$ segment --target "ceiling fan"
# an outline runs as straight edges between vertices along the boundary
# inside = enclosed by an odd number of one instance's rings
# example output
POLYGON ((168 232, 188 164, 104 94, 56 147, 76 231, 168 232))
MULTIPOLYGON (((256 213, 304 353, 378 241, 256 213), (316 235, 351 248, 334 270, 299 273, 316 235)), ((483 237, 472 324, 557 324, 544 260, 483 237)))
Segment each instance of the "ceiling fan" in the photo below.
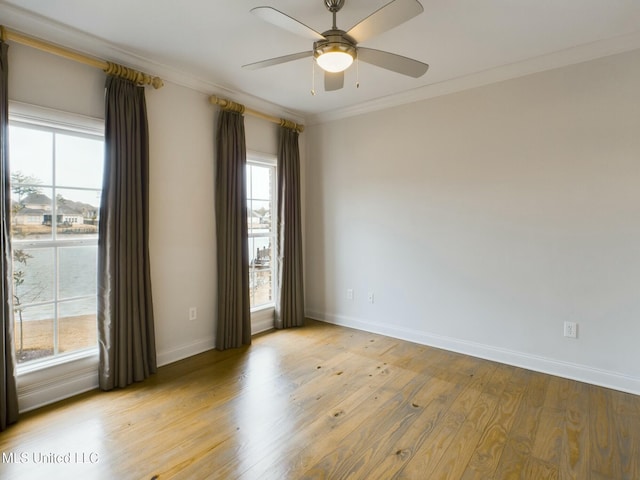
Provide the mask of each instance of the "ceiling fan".
POLYGON ((416 78, 425 74, 429 66, 422 62, 392 53, 359 46, 359 44, 416 16, 424 10, 418 0, 394 0, 380 8, 347 31, 338 28, 336 22, 337 13, 344 7, 345 0, 324 0, 325 7, 333 14, 333 27, 321 34, 290 16, 271 7, 263 6, 253 8, 251 12, 269 23, 314 41, 313 50, 282 56, 244 65, 243 68, 257 69, 292 61, 307 57, 313 57, 318 65, 324 70, 324 83, 326 92, 341 89, 344 84, 344 72, 356 59, 398 73, 416 78))

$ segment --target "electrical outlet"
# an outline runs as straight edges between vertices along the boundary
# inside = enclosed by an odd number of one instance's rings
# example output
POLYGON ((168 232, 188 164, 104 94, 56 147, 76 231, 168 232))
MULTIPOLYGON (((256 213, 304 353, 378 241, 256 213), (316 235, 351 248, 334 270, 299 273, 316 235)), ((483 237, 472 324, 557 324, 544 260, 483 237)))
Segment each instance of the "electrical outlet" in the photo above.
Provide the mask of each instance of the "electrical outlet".
POLYGON ((347 300, 353 300, 354 298, 354 293, 353 289, 349 288, 346 292, 346 296, 347 300))
POLYGON ((564 323, 564 336, 570 338, 577 338, 577 326, 578 326, 576 322, 572 322, 566 321, 564 323))
POLYGON ((197 308, 195 307, 190 307, 188 311, 188 317, 190 321, 193 321, 197 319, 197 308))
POLYGON ((373 304, 374 302, 374 293, 372 292, 368 292, 368 303, 373 304))

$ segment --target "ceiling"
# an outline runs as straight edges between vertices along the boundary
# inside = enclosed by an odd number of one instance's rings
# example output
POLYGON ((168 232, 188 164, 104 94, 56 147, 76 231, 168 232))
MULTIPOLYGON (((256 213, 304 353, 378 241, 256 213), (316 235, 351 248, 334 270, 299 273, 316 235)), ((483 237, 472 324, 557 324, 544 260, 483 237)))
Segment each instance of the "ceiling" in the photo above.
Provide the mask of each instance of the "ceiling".
MULTIPOLYGON (((354 66, 346 72, 344 89, 324 93, 321 72, 316 66, 315 81, 316 96, 311 94, 313 78, 312 60, 307 58, 254 71, 241 68, 243 64, 311 49, 311 41, 268 24, 249 12, 254 6, 267 5, 286 13, 320 32, 331 27, 331 17, 322 0, 180 0, 47 0, 0 0, 0 24, 90 54, 142 69, 178 83, 197 82, 214 93, 256 97, 307 119, 409 101, 640 47, 640 0, 421 0, 424 12, 411 20, 366 42, 362 45, 388 51, 429 63, 430 69, 422 78, 413 79, 360 62, 358 75, 354 66)), ((346 30, 390 0, 347 0, 338 16, 338 27, 346 30)))

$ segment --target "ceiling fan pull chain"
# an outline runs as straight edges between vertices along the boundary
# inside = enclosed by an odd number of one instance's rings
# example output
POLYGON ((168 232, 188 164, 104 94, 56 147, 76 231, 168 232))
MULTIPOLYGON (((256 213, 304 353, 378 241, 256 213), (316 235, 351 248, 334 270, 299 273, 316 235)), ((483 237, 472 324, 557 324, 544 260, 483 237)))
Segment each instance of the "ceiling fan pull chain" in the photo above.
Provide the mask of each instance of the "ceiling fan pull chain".
POLYGON ((315 59, 312 57, 311 61, 312 65, 312 84, 311 95, 314 96, 315 96, 316 92, 315 91, 315 59))
POLYGON ((359 88, 360 85, 359 80, 359 59, 356 53, 356 88, 359 88))

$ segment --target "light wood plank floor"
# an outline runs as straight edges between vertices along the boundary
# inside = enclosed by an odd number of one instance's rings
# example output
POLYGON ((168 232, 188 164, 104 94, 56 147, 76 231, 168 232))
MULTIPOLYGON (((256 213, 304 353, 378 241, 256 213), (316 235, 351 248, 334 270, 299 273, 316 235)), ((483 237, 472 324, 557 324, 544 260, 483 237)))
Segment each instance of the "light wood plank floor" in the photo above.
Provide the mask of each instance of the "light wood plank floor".
POLYGON ((23 415, 20 422, 0 435, 1 452, 0 479, 82 478, 87 479, 368 479, 640 479, 640 397, 355 330, 310 321, 302 328, 264 334, 255 338, 252 347, 223 352, 211 351, 162 368, 152 379, 123 390, 107 393, 93 392, 23 415))

